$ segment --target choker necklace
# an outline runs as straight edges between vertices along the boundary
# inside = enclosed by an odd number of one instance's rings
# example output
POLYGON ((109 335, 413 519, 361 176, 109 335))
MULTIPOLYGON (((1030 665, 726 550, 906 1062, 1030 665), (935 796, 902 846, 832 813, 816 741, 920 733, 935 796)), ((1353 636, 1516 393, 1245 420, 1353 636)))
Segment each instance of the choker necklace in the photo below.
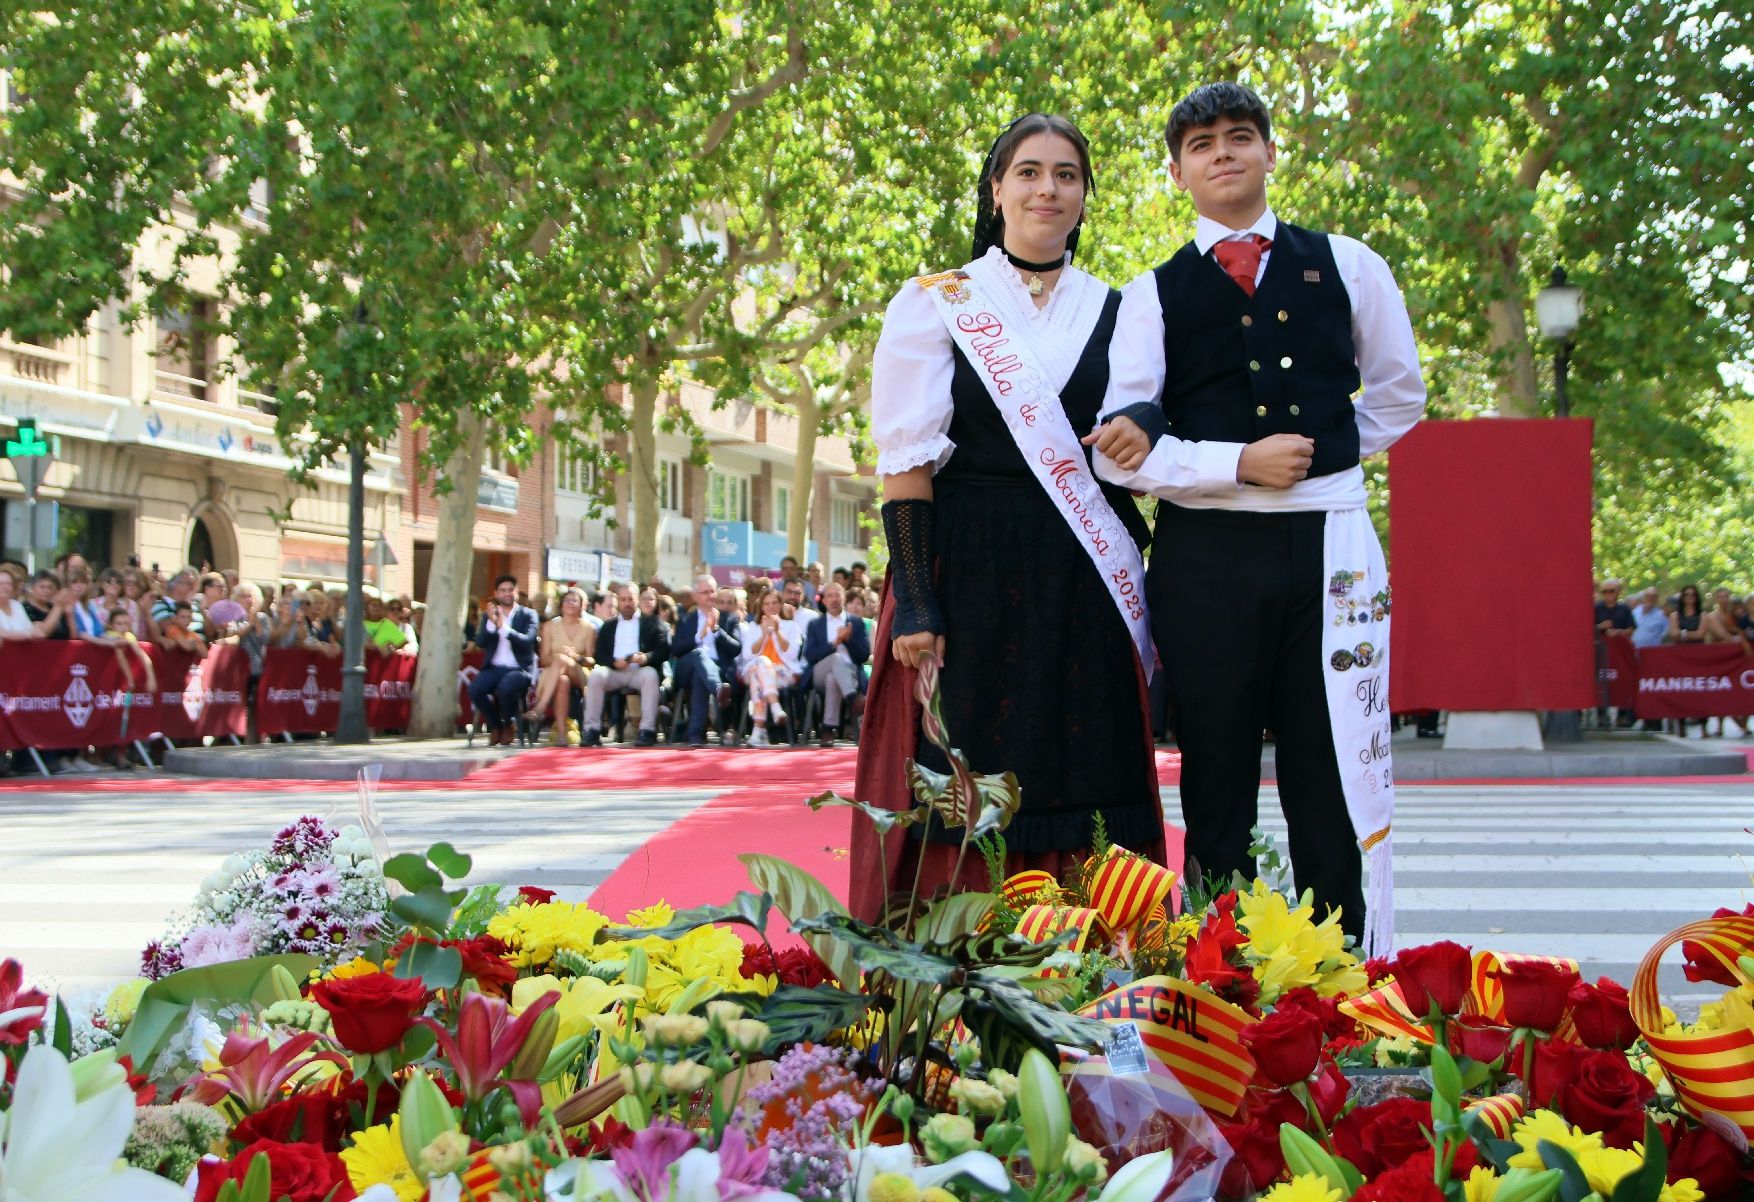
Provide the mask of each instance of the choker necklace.
POLYGON ((1064 257, 1038 263, 1026 260, 1001 247, 1002 251, 1009 262, 1019 270, 1032 273, 1026 285, 1032 297, 1039 297, 1045 289, 1045 283, 1039 273, 1057 270, 1064 266, 1064 257))

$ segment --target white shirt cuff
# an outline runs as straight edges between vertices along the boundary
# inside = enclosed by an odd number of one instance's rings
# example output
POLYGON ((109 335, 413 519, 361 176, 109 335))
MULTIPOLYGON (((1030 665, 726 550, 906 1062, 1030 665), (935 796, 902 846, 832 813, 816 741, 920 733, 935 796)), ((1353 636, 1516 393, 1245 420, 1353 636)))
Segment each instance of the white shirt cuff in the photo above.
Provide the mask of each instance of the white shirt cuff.
POLYGON ((931 438, 902 446, 879 450, 876 470, 878 475, 897 475, 921 466, 930 465, 935 474, 950 458, 956 446, 947 436, 938 435, 931 438))
POLYGON ((1237 476, 1238 463, 1245 444, 1221 442, 1199 442, 1196 471, 1199 491, 1220 491, 1227 487, 1240 487, 1237 476))

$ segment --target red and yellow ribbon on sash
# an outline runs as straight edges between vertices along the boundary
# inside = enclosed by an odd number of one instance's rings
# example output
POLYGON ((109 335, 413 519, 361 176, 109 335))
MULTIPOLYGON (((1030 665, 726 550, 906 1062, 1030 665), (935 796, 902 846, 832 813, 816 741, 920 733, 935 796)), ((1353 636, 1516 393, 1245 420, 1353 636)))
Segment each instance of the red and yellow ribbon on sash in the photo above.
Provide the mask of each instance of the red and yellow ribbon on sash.
POLYGON ((1464 1106, 1464 1113, 1478 1113, 1487 1127, 1498 1140, 1509 1140, 1516 1122, 1525 1115, 1525 1103, 1521 1096, 1513 1093, 1506 1093, 1470 1102, 1464 1106))
POLYGON ((1167 901, 1177 875, 1166 867, 1117 847, 1111 847, 1089 878, 1089 905, 1100 913, 1111 931, 1118 933, 1131 930, 1145 920, 1155 908, 1167 901))
POLYGON ((1754 1138, 1754 1029, 1743 1027, 1687 1034, 1667 1034, 1657 991, 1657 969, 1664 952, 1679 941, 1697 944, 1694 954, 1716 958, 1743 986, 1754 986, 1754 979, 1739 963, 1740 957, 1754 954, 1754 917, 1738 916, 1697 921, 1672 931, 1648 952, 1636 971, 1630 991, 1630 1012, 1652 1054, 1673 1084, 1677 1095, 1695 1115, 1716 1114, 1738 1126, 1747 1137, 1754 1138))
POLYGON ((1137 1024, 1145 1050, 1155 1063, 1168 1070, 1198 1103, 1213 1113, 1227 1118, 1234 1115, 1253 1077, 1256 1066, 1239 1039, 1242 1030, 1258 1020, 1193 983, 1165 976, 1152 976, 1108 992, 1081 1011, 1082 1015, 1113 1023, 1130 1022, 1137 1024))

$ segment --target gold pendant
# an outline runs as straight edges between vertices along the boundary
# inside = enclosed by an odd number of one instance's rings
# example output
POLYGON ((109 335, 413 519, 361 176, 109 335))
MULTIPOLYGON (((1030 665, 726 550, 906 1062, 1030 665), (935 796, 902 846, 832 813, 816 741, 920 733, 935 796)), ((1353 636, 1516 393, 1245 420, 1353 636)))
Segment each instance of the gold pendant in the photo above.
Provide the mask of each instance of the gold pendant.
POLYGON ((1039 274, 1033 274, 1028 285, 1028 289, 1032 297, 1038 297, 1042 295, 1045 287, 1044 282, 1039 274))

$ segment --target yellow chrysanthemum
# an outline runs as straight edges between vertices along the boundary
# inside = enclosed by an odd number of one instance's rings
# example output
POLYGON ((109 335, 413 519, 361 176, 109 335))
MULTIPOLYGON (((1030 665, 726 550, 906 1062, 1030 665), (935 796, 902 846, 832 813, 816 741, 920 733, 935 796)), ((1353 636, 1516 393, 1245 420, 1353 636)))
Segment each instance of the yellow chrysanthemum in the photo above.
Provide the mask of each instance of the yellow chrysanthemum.
POLYGON ((1412 1055, 1420 1045, 1407 1036, 1391 1036, 1382 1038, 1377 1042, 1374 1057, 1377 1067, 1395 1067, 1406 1063, 1406 1058, 1412 1055))
POLYGON ((561 902, 549 902, 540 904, 519 904, 497 914, 489 921, 487 932, 502 940, 512 949, 511 962, 518 967, 544 967, 560 949, 589 954, 598 931, 608 924, 608 918, 584 905, 561 902))
POLYGON ((664 926, 674 919, 676 911, 664 901, 660 900, 652 904, 628 911, 624 925, 631 927, 645 927, 652 928, 664 926))
POLYGON ((1262 1196, 1261 1202, 1341 1202, 1342 1195, 1340 1190, 1331 1186, 1325 1177, 1315 1174, 1299 1174, 1287 1181, 1274 1186, 1262 1196))
POLYGON ((1200 915, 1185 914, 1172 921, 1168 929, 1167 939, 1171 948, 1178 954, 1184 954, 1188 940, 1199 931, 1202 919, 1200 915))
POLYGON ((1493 1202, 1501 1180, 1494 1170, 1484 1165, 1475 1165, 1463 1185, 1464 1202, 1493 1202))
POLYGON ((354 1136, 352 1146, 341 1151, 340 1155, 355 1191, 362 1192, 375 1185, 384 1184, 393 1190, 402 1202, 416 1202, 425 1197, 425 1186, 407 1160, 401 1140, 399 1114, 388 1123, 367 1128, 354 1136))
POLYGON ((1547 1167, 1540 1157, 1537 1146, 1544 1140, 1564 1149, 1579 1158, 1602 1147, 1600 1134, 1587 1133, 1571 1125, 1554 1111, 1538 1110, 1519 1120, 1512 1131, 1512 1138, 1521 1150, 1507 1160, 1507 1166, 1542 1171, 1547 1167))
POLYGON ((1264 879, 1257 879, 1249 890, 1238 895, 1236 924, 1249 936, 1247 949, 1254 957, 1268 957, 1295 937, 1299 930, 1312 926, 1313 906, 1300 906, 1293 910, 1285 896, 1272 889, 1264 879))
POLYGON ((1754 988, 1741 986, 1724 993, 1718 1004, 1720 1029, 1731 1031, 1742 1030, 1754 1031, 1754 988))
POLYGON ((328 980, 340 980, 369 975, 382 971, 384 968, 361 955, 331 968, 326 971, 313 970, 308 979, 313 983, 328 980))

